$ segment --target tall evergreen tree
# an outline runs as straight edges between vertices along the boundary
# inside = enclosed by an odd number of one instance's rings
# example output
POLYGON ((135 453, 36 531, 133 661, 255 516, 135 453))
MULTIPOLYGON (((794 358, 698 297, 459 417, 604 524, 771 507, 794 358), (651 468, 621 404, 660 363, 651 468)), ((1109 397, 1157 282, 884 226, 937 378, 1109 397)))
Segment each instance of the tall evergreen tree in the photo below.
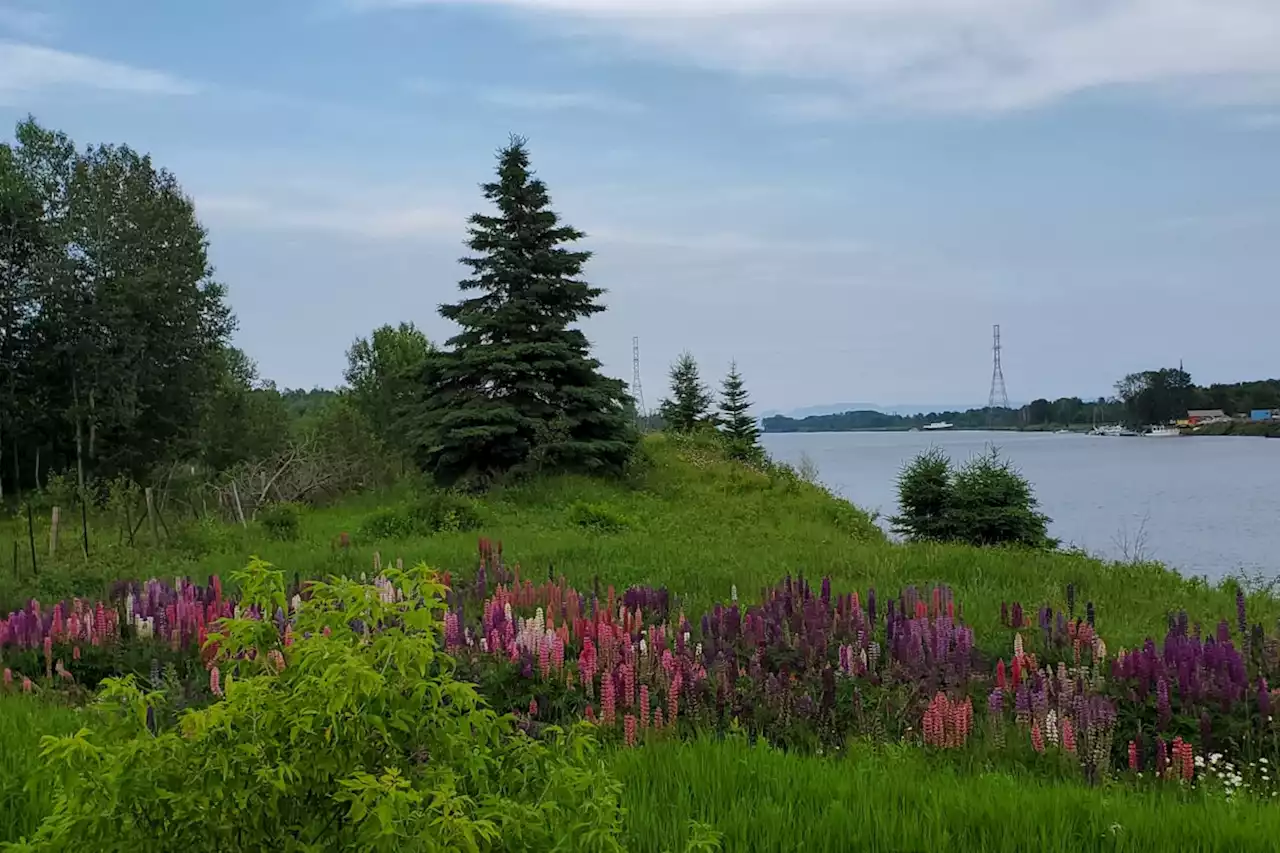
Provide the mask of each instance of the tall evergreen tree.
POLYGON ((735 363, 731 363, 730 369, 722 384, 718 422, 728 441, 733 457, 745 460, 756 460, 764 455, 759 442, 760 431, 756 420, 750 413, 751 403, 742 378, 735 363))
POLYGON ((513 470, 526 471, 534 467, 587 472, 618 472, 629 458, 637 435, 624 407, 628 399, 625 383, 602 375, 583 332, 573 324, 605 309, 599 300, 604 292, 579 278, 591 253, 566 248, 586 235, 562 223, 552 208, 545 184, 532 175, 525 140, 514 136, 498 157, 497 180, 483 185, 484 197, 496 205, 496 215, 475 214, 470 220, 468 244, 475 254, 462 260, 474 273, 458 285, 463 292, 477 294, 440 307, 440 314, 462 328, 447 344, 450 349, 431 356, 424 371, 428 395, 420 411, 416 429, 420 464, 444 484, 467 478, 484 481, 513 470))
POLYGON ((676 432, 688 432, 713 422, 710 414, 713 403, 712 394, 701 381, 697 364, 692 354, 685 351, 670 369, 671 396, 661 402, 659 412, 666 429, 676 432))

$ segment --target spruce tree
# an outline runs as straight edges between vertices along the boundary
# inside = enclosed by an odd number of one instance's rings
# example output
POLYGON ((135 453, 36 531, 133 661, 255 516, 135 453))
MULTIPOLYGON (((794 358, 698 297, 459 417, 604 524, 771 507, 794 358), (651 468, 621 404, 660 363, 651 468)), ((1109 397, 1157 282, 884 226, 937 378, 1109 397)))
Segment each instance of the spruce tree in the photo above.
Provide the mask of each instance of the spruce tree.
POLYGON ((482 186, 485 198, 496 205, 496 215, 476 214, 469 219, 469 246, 475 254, 462 261, 473 273, 458 285, 470 297, 440 307, 439 313, 462 328, 447 344, 449 349, 432 356, 424 373, 430 386, 418 426, 419 462, 444 485, 468 478, 484 483, 513 470, 526 471, 536 467, 593 473, 619 472, 629 457, 638 436, 624 408, 628 398, 625 383, 602 375, 583 332, 573 324, 605 309, 599 300, 604 292, 579 278, 591 253, 566 248, 586 235, 560 222, 543 182, 533 176, 524 139, 514 137, 498 157, 497 179, 482 186))
POLYGON ((750 413, 751 404, 742 378, 735 363, 731 363, 730 369, 722 384, 718 422, 729 444, 731 454, 736 458, 747 460, 755 460, 762 457, 763 451, 759 444, 760 431, 756 420, 750 413))
POLYGON ((662 401, 659 412, 667 430, 675 432, 688 432, 711 422, 710 412, 713 401, 711 393, 701 382, 698 366, 691 353, 685 351, 670 369, 671 397, 662 401))

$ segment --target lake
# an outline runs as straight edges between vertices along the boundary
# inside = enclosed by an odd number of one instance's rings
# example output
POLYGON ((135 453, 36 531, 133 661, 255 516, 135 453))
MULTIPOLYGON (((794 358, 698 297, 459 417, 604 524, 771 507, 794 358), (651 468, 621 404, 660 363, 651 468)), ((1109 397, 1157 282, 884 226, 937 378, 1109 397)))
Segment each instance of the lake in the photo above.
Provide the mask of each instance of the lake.
POLYGON ((1119 559, 1137 553, 1188 573, 1216 579, 1238 570, 1280 577, 1280 440, 1243 437, 1111 438, 1080 435, 1005 432, 951 431, 930 433, 888 432, 765 434, 762 443, 774 458, 795 465, 806 455, 814 463, 824 484, 859 506, 889 516, 896 512, 896 478, 903 466, 918 453, 935 445, 961 463, 993 444, 1032 482, 1043 511, 1052 518, 1051 535, 1096 554, 1119 559))

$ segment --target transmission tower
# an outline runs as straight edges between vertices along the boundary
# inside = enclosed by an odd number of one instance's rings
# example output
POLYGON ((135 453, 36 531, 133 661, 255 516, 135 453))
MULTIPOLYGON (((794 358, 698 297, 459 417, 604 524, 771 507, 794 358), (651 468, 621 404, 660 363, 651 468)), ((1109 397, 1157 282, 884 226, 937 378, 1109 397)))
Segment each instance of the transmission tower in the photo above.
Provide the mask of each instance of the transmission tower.
POLYGON ((1005 409, 1009 409, 1009 403, 1005 381, 1002 368, 1002 351, 1000 327, 997 323, 993 328, 993 371, 988 403, 988 420, 992 419, 994 411, 997 407, 1005 409))
POLYGON ((635 401, 637 416, 642 420, 648 417, 648 413, 644 398, 641 380, 640 346, 639 337, 635 336, 633 340, 633 377, 631 385, 631 392, 635 401))

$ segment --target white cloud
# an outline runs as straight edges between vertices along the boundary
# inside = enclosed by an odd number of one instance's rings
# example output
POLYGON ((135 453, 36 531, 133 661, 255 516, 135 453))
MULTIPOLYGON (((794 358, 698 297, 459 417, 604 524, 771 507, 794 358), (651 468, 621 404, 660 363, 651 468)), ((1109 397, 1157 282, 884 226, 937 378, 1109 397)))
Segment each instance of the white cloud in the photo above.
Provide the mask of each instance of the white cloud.
POLYGON ((642 106, 637 103, 603 94, 584 91, 559 92, 513 89, 481 89, 480 96, 482 100, 496 106, 542 112, 547 111, 581 111, 614 114, 635 114, 643 111, 642 106))
POLYGON ((197 91, 193 85, 168 74, 39 46, 4 41, 0 41, 0 103, 12 103, 20 99, 28 99, 38 92, 62 88, 90 88, 98 90, 161 95, 187 95, 197 91))
POLYGON ((861 105, 935 111, 993 112, 1038 106, 1068 96, 1097 89, 1138 87, 1202 98, 1217 95, 1230 100, 1280 100, 1280 4, 1277 0, 469 0, 351 0, 358 6, 486 5, 542 15, 590 35, 622 37, 638 45, 701 66, 755 76, 792 78, 829 85, 861 105))
POLYGON ((197 197, 197 213, 201 219, 234 227, 268 228, 286 231, 319 232, 362 239, 381 240, 400 240, 425 237, 461 240, 464 234, 466 215, 453 210, 427 206, 383 207, 365 204, 346 205, 336 204, 308 205, 298 201, 278 201, 260 197, 204 195, 197 197))
POLYGON ((0 32, 8 32, 24 38, 43 38, 49 36, 56 28, 57 17, 50 12, 22 5, 0 4, 0 32))

